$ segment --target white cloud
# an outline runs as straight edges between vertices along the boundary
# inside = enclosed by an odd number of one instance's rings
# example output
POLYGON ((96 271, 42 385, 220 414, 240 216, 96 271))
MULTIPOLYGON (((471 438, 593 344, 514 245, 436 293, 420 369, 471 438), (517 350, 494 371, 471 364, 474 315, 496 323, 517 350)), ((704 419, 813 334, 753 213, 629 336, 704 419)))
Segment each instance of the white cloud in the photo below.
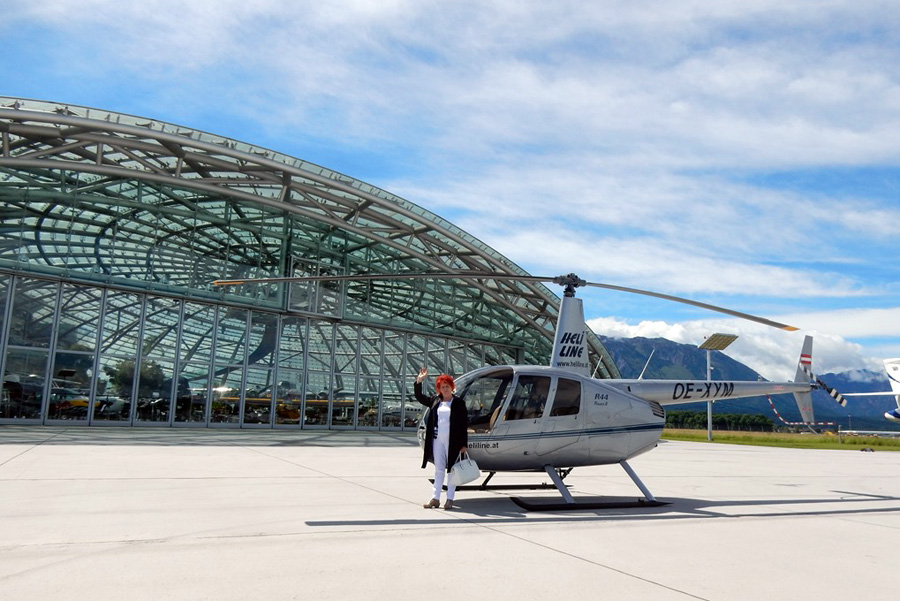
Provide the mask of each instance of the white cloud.
POLYGON ((889 308, 855 309, 843 309, 824 312, 811 312, 785 316, 785 318, 799 325, 837 333, 844 337, 855 338, 900 337, 900 307, 887 307, 889 308))
POLYGON ((708 320, 671 324, 660 321, 646 321, 632 325, 613 318, 597 318, 586 321, 596 334, 619 338, 645 337, 650 338, 663 338, 684 344, 700 345, 706 337, 715 332, 738 334, 738 339, 724 351, 726 355, 748 366, 770 380, 787 381, 794 379, 803 338, 807 333, 814 338, 813 357, 813 369, 815 373, 841 372, 860 369, 881 370, 880 358, 864 356, 862 345, 848 341, 838 335, 813 331, 799 332, 786 332, 749 323, 745 324, 736 320, 708 320))

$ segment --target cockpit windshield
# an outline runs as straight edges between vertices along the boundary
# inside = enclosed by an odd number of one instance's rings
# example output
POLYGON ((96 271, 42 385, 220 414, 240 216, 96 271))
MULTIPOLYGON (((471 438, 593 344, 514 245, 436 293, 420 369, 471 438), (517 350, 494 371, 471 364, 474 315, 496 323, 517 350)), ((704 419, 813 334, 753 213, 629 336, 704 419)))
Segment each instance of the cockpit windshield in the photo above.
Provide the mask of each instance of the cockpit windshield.
POLYGON ((495 371, 491 371, 481 374, 470 381, 463 382, 458 395, 465 403, 468 411, 469 429, 474 432, 486 432, 492 428, 509 389, 513 376, 513 368, 500 368, 495 371))

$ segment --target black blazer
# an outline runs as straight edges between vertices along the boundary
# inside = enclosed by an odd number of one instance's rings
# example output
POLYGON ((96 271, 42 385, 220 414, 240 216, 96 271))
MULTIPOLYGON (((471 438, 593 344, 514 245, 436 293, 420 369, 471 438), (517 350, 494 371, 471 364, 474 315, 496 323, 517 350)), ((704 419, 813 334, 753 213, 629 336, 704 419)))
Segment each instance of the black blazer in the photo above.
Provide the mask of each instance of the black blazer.
MULTIPOLYGON (((446 463, 448 472, 456 461, 461 449, 467 446, 467 436, 468 420, 465 402, 454 395, 451 402, 451 410, 449 440, 448 459, 446 463)), ((422 391, 422 385, 419 381, 414 384, 415 399, 430 410, 427 415, 422 468, 426 467, 427 463, 434 461, 433 450, 434 431, 437 424, 437 413, 436 409, 441 400, 440 394, 432 397, 425 396, 422 391)))

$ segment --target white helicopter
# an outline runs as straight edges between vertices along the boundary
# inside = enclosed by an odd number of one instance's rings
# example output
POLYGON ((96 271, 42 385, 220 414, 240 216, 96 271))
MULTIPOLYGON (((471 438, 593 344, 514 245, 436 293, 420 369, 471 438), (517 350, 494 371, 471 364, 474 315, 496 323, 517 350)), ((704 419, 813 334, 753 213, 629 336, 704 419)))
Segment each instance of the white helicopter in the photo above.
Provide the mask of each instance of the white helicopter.
MULTIPOLYGON (((793 393, 805 422, 814 422, 810 391, 816 387, 811 371, 812 337, 805 338, 794 382, 685 380, 599 379, 591 377, 586 340, 586 327, 581 299, 575 298, 576 287, 590 286, 642 294, 696 306, 790 331, 797 328, 755 316, 678 297, 638 289, 587 282, 573 274, 558 277, 512 276, 491 273, 423 274, 289 277, 239 280, 216 280, 215 285, 273 282, 358 279, 454 278, 497 279, 556 283, 565 287, 560 307, 550 366, 496 365, 479 368, 456 378, 457 396, 465 402, 469 414, 468 454, 488 476, 481 484, 467 488, 486 489, 491 478, 500 471, 546 472, 565 503, 535 505, 513 496, 513 501, 528 510, 662 505, 645 486, 627 461, 656 447, 665 425, 665 406, 786 393, 793 393), (635 503, 598 503, 576 502, 563 481, 574 467, 620 464, 644 496, 635 503)), ((421 444, 425 438, 424 416, 417 432, 421 444)), ((537 488, 532 486, 504 486, 495 488, 537 488)))

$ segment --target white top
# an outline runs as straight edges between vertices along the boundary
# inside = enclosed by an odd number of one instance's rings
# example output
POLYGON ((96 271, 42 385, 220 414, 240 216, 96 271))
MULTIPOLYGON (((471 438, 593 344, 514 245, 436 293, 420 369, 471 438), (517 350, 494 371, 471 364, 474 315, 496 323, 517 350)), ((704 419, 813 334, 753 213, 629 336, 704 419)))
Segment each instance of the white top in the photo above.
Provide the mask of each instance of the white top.
POLYGON ((449 440, 451 408, 451 401, 441 401, 437 409, 437 437, 442 439, 449 440))

